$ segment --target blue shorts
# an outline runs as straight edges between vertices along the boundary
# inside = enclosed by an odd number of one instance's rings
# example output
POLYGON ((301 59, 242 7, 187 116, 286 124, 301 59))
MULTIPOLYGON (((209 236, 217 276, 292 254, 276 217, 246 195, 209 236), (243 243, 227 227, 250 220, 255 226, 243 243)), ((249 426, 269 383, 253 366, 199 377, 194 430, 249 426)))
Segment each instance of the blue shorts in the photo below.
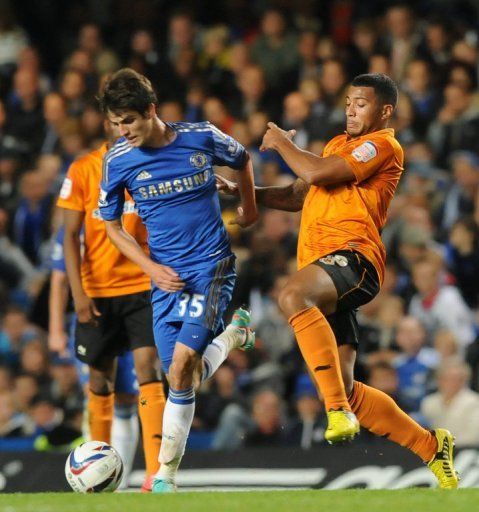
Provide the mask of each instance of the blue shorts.
POLYGON ((153 322, 155 342, 163 364, 163 371, 167 374, 171 364, 175 345, 177 341, 190 345, 179 338, 184 325, 191 327, 188 332, 194 332, 193 326, 199 326, 201 331, 209 330, 210 335, 207 343, 211 342, 215 335, 223 330, 223 317, 231 299, 236 278, 235 265, 235 256, 231 255, 206 268, 179 273, 185 284, 184 290, 174 293, 168 293, 154 286, 152 290, 153 322))
MULTIPOLYGON (((119 393, 138 394, 138 385, 134 365, 133 355, 131 351, 127 351, 118 357, 117 372, 115 382, 115 392, 119 393)), ((75 357, 75 364, 79 378, 80 385, 83 389, 88 384, 89 376, 88 365, 84 363, 75 357)), ((75 354, 75 345, 74 340, 76 321, 76 315, 72 314, 70 321, 69 334, 68 349, 71 354, 75 354)))

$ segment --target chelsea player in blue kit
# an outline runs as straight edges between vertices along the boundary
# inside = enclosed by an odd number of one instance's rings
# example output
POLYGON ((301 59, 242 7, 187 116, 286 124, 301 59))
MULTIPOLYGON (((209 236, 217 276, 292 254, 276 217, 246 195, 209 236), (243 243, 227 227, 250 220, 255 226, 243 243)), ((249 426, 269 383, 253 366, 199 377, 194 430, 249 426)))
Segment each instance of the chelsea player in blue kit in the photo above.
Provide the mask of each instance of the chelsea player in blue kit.
POLYGON ((258 217, 254 191, 253 169, 249 155, 241 145, 208 122, 196 123, 165 123, 156 116, 157 98, 148 79, 130 69, 122 69, 113 75, 105 85, 100 101, 103 110, 112 124, 118 127, 122 136, 111 150, 105 155, 99 205, 109 238, 119 250, 142 268, 153 279, 152 297, 155 339, 170 386, 163 422, 163 436, 159 459, 161 466, 153 485, 153 492, 168 492, 174 490, 176 473, 184 452, 194 413, 196 375, 200 373, 202 381, 211 376, 233 348, 248 348, 254 344, 254 334, 249 329, 249 314, 241 309, 236 311, 231 324, 222 332, 222 317, 231 298, 236 276, 229 238, 222 220, 213 166, 220 165, 236 169, 241 206, 234 222, 243 227, 253 224, 258 217), (125 188, 131 194, 148 232, 150 255, 146 254, 131 236, 122 229, 121 219, 125 188))

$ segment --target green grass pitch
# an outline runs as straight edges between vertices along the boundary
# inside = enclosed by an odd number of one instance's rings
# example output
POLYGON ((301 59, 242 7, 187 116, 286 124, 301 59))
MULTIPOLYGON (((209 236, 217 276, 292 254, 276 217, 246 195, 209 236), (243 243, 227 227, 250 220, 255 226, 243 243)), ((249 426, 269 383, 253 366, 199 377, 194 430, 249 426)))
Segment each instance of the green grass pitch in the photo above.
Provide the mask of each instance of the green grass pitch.
POLYGON ((137 493, 96 494, 84 495, 70 493, 6 494, 0 495, 0 512, 257 512, 390 512, 471 512, 479 509, 479 489, 462 489, 455 491, 445 491, 429 489, 389 490, 292 491, 214 492, 180 493, 169 495, 144 495, 137 493))

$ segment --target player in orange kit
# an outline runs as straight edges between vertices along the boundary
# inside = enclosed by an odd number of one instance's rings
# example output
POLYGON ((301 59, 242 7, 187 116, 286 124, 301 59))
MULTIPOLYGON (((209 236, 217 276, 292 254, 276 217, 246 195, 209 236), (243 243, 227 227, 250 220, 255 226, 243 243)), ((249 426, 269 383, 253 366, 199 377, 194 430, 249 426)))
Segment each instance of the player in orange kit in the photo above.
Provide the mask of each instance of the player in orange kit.
MULTIPOLYGON (((151 478, 159 469, 158 457, 161 443, 162 423, 165 400, 163 386, 159 378, 159 362, 152 329, 152 311, 150 299, 151 280, 140 268, 125 257, 110 243, 98 207, 102 169, 102 160, 108 149, 105 143, 101 148, 78 159, 70 167, 61 189, 57 205, 64 209, 64 248, 66 267, 74 301, 77 322, 75 332, 75 350, 77 358, 89 365, 89 385, 88 406, 90 433, 92 439, 109 442, 113 415, 113 396, 116 356, 127 350, 132 350, 139 387, 138 408, 142 430, 147 476, 142 490, 151 490, 151 478), (84 228, 84 254, 81 258, 80 235, 84 228)), ((126 230, 145 248, 147 241, 146 230, 136 213, 135 205, 129 195, 124 202, 123 221, 126 230)), ((105 122, 105 128, 110 144, 114 143, 118 136, 109 123, 105 122)))
MULTIPOLYGON (((388 124, 397 104, 398 92, 396 84, 386 75, 367 74, 356 77, 352 82, 346 97, 346 133, 333 138, 326 146, 321 157, 300 149, 291 141, 295 131, 287 132, 270 123, 260 149, 277 151, 299 178, 288 187, 269 187, 256 189, 257 202, 267 207, 289 211, 302 211, 298 248, 298 271, 290 276, 279 298, 279 304, 293 329, 304 359, 324 399, 328 417, 328 427, 324 436, 330 443, 352 440, 359 431, 359 424, 376 434, 387 438, 410 449, 424 460, 436 476, 441 488, 457 488, 458 478, 453 466, 453 437, 447 430, 437 429, 432 432, 423 428, 402 411, 388 395, 354 380, 353 372, 358 342, 357 308, 373 299, 378 292, 384 276, 385 250, 379 234, 386 221, 387 210, 403 170, 403 151, 388 124)), ((219 188, 234 193, 235 186, 219 178, 219 188)))

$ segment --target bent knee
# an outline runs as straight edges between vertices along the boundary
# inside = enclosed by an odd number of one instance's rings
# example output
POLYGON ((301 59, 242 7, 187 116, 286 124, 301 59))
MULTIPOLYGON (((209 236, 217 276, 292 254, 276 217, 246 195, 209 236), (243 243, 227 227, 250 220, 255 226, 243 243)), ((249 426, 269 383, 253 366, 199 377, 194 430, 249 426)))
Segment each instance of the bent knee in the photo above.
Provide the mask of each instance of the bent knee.
POLYGON ((278 298, 278 304, 284 316, 288 319, 292 316, 300 311, 305 309, 308 307, 306 298, 303 291, 300 286, 294 284, 290 285, 286 285, 281 291, 278 298))

